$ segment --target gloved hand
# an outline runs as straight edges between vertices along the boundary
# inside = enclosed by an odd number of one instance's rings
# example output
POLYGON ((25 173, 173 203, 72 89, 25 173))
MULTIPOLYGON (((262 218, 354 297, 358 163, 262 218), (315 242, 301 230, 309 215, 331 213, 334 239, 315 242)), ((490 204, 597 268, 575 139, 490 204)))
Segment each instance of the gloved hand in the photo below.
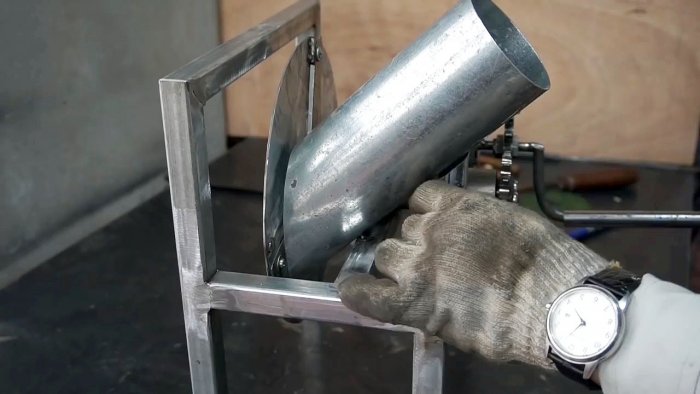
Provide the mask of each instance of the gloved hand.
POLYGON ((465 351, 476 351, 488 358, 496 360, 515 360, 552 368, 546 358, 546 305, 562 292, 587 276, 602 270, 609 265, 607 261, 535 213, 520 207, 482 194, 468 192, 440 181, 429 181, 420 186, 410 198, 409 207, 413 214, 403 222, 400 239, 387 239, 378 245, 375 258, 376 267, 386 278, 377 278, 368 274, 353 275, 338 285, 341 301, 350 309, 381 321, 411 326, 436 336, 465 351))

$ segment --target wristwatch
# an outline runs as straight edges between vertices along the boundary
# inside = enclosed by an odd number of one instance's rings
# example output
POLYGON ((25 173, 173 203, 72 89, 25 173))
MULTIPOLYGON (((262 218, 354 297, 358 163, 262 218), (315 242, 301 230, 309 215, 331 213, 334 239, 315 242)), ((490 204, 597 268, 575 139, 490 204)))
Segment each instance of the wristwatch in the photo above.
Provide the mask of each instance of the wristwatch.
POLYGON ((590 377, 599 363, 614 354, 622 342, 625 331, 625 312, 630 300, 630 295, 640 284, 641 278, 621 268, 617 265, 585 278, 581 283, 563 292, 551 304, 547 304, 548 313, 546 323, 546 328, 548 345, 547 356, 562 374, 593 389, 601 389, 590 377))

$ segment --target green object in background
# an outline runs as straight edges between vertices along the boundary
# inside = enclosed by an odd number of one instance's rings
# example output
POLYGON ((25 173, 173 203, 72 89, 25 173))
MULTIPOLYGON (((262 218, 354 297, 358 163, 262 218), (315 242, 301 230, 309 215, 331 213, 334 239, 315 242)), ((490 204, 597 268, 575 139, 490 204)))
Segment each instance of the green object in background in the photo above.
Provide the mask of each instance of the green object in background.
MULTIPOLYGON (((549 202, 560 210, 587 210, 591 208, 590 204, 580 195, 575 193, 556 190, 548 190, 546 193, 546 197, 549 202)), ((519 204, 524 207, 534 211, 544 216, 538 205, 535 193, 529 192, 520 195, 519 204)))

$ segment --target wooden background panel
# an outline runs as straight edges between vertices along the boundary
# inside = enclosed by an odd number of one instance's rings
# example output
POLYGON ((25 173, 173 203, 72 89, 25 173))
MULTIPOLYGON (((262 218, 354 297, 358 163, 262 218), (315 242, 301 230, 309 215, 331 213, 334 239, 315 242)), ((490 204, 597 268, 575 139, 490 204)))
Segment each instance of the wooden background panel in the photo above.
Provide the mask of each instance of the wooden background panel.
MULTIPOLYGON (((518 133, 523 139, 536 140, 545 144, 549 152, 576 156, 684 163, 691 163, 694 153, 700 115, 700 25, 696 20, 700 14, 700 2, 693 0, 602 0, 581 2, 577 0, 496 0, 497 4, 514 20, 541 56, 552 80, 552 89, 523 112, 518 123, 518 133)), ((321 0, 324 41, 334 67, 339 103, 343 101, 453 5, 456 0, 321 0)), ((266 136, 276 91, 288 52, 248 75, 228 93, 229 134, 245 136, 266 136)), ((222 39, 230 38, 293 2, 269 0, 246 2, 239 0, 221 0, 222 39)))
POLYGON ((498 3, 519 26, 541 56, 552 80, 552 89, 523 113, 518 131, 522 138, 541 140, 550 151, 568 155, 691 163, 694 154, 700 116, 700 31, 697 19, 700 14, 700 2, 693 0, 615 0, 580 1, 509 0, 498 3))
MULTIPOLYGON (((228 135, 240 137, 267 137, 279 85, 284 70, 293 52, 293 42, 280 50, 226 89, 225 96, 227 131, 228 135)), ((222 42, 231 39, 295 2, 291 0, 220 0, 220 25, 222 42)))

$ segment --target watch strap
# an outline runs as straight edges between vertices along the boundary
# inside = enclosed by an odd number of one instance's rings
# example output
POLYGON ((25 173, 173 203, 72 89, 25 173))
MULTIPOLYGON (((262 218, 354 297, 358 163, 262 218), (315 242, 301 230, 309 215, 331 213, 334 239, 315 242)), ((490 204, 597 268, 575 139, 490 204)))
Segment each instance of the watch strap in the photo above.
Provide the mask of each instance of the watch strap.
POLYGON ((641 277, 638 276, 622 268, 618 265, 613 265, 594 275, 587 277, 583 283, 596 285, 604 288, 610 291, 618 300, 635 290, 641 283, 641 277))
POLYGON ((560 356, 553 352, 552 353, 551 347, 548 352, 548 358, 552 361, 559 372, 566 377, 577 382, 592 390, 601 390, 601 387, 593 381, 589 379, 584 379, 583 376, 585 365, 573 363, 563 360, 560 356))

